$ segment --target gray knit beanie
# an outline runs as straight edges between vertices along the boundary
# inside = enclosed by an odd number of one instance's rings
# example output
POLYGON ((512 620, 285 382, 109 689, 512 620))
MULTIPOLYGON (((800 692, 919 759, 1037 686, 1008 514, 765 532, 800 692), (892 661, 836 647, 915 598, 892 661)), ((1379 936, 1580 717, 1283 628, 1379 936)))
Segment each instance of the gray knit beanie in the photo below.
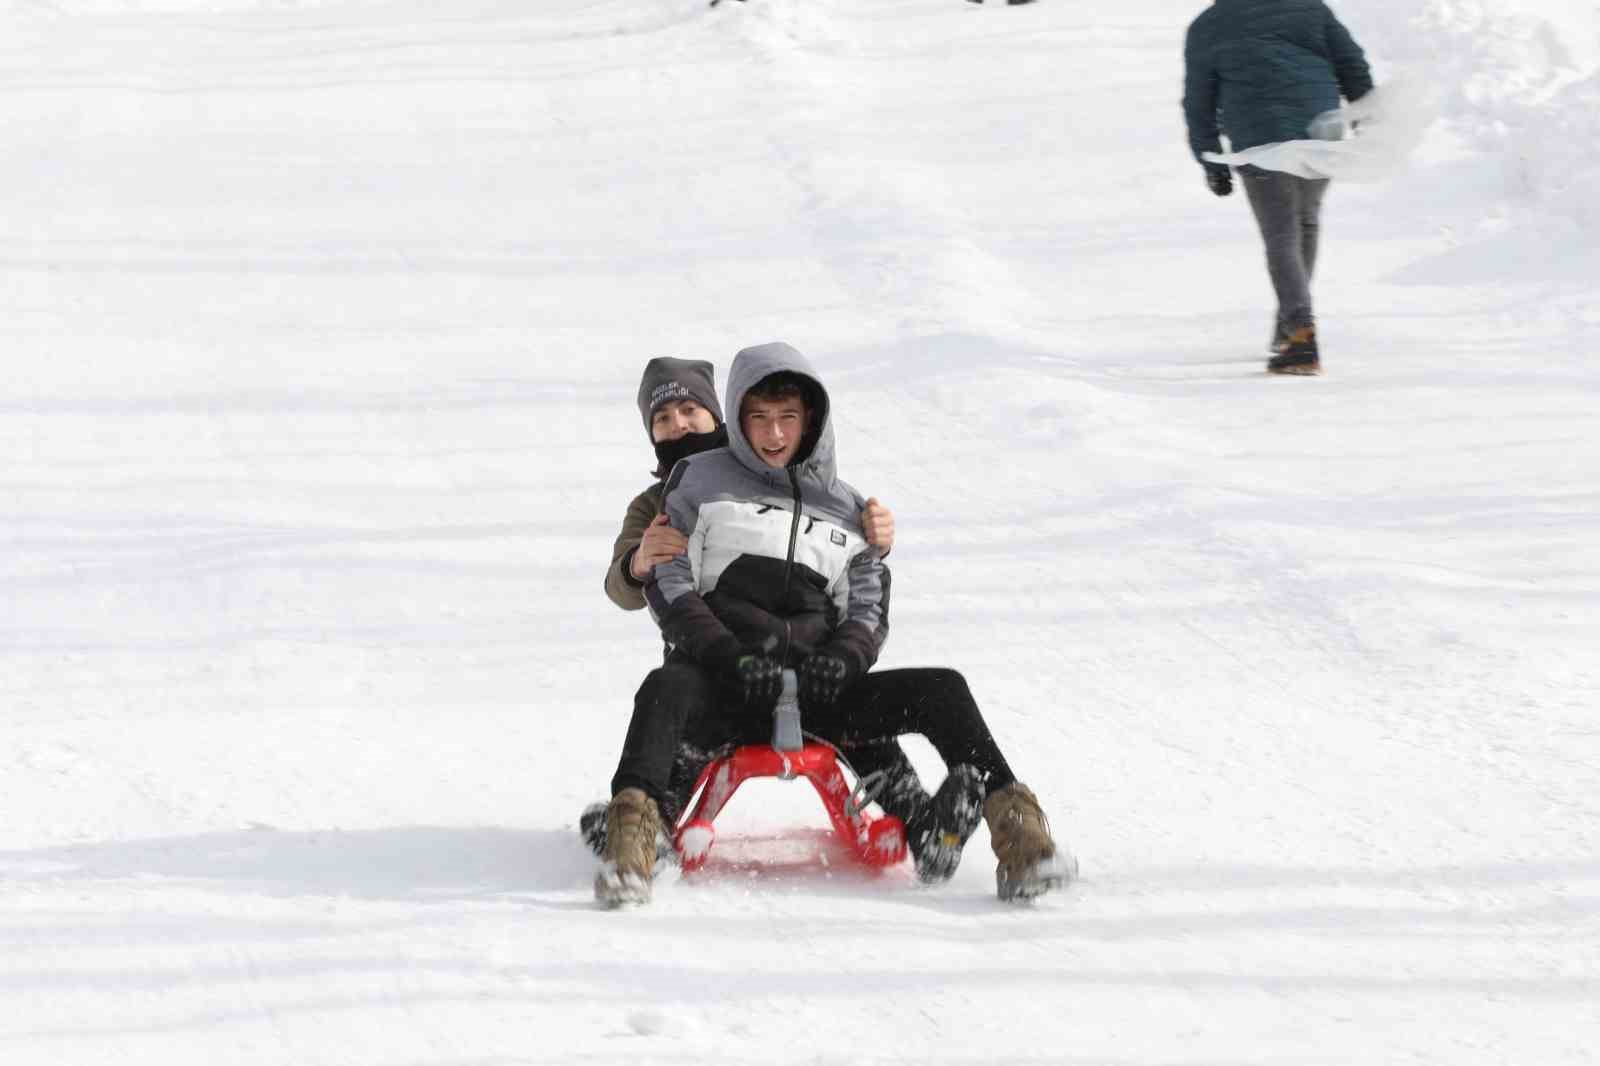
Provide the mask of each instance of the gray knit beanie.
POLYGON ((708 361, 658 357, 646 363, 639 387, 637 400, 646 433, 652 440, 651 419, 657 408, 666 403, 690 398, 711 412, 719 426, 724 420, 715 390, 713 365, 708 361))

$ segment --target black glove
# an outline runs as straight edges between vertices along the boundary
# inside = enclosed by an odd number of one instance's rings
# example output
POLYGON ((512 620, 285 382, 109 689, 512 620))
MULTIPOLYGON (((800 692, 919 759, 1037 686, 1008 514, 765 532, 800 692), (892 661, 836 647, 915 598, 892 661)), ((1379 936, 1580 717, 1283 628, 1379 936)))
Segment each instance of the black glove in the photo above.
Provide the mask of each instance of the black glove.
POLYGON ((731 672, 730 679, 737 690, 744 707, 752 711, 772 712, 781 693, 782 683, 782 662, 760 651, 750 651, 735 659, 731 672))
POLYGON ((824 650, 811 655, 800 664, 797 673, 799 696, 803 707, 826 707, 836 703, 842 691, 856 680, 855 671, 847 658, 824 650))
POLYGON ((1212 193, 1220 197, 1229 196, 1233 190, 1233 183, 1230 168, 1220 164, 1206 164, 1205 169, 1205 179, 1208 187, 1212 193))
POLYGON ((742 645, 730 637, 726 637, 701 657, 701 662, 719 678, 733 700, 747 709, 771 711, 781 693, 782 679, 782 663, 759 646, 742 645))

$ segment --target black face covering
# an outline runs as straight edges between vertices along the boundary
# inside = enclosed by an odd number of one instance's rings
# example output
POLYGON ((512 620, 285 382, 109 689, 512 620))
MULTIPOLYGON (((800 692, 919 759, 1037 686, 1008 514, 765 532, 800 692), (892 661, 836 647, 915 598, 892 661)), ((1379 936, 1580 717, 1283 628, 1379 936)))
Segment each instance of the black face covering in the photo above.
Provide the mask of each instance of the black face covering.
POLYGON ((658 459, 657 477, 665 477, 679 460, 709 450, 726 446, 728 442, 728 432, 725 424, 708 433, 691 433, 672 441, 658 442, 653 446, 658 459))

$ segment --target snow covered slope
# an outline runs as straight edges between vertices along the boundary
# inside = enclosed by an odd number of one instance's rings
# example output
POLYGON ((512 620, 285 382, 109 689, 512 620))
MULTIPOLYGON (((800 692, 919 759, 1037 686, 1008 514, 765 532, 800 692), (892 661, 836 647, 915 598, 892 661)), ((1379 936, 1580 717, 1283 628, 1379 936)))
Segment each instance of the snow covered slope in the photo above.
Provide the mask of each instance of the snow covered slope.
MULTIPOLYGON (((432 0, 7 0, 0 16, 0 884, 0 1060, 10 1064, 501 1066, 514 1063, 1565 1064, 1591 1061, 1600 1031, 1600 389, 1595 120, 1600 18, 1593 3, 1347 0, 1337 5, 1385 77, 1404 69, 1442 85, 1443 115, 1404 177, 1332 191, 1318 291, 1328 376, 1287 382, 1260 374, 1271 301, 1246 205, 1209 197, 1183 145, 1178 52, 1196 3, 976 5, 950 0, 432 0), (647 619, 615 611, 599 588, 612 536, 651 464, 631 401, 641 362, 660 353, 712 358, 773 338, 797 344, 828 374, 838 403, 842 473, 897 511, 895 629, 883 665, 952 664, 966 672, 1002 743, 1083 861, 1084 882, 1029 909, 998 905, 983 830, 953 883, 935 891, 838 865, 813 798, 772 782, 734 801, 709 877, 665 880, 648 910, 598 913, 574 819, 607 786, 635 685, 658 651, 647 619)), ((939 760, 917 740, 911 753, 932 781, 939 760)))

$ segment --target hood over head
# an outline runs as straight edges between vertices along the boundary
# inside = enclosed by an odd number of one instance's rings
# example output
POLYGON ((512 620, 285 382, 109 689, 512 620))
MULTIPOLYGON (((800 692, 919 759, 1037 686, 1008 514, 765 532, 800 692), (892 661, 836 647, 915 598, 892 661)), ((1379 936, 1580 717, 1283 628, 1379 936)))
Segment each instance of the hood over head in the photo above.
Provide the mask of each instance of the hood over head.
POLYGON ((772 342, 743 349, 735 357, 727 378, 726 409, 733 414, 727 423, 730 450, 742 465, 753 471, 783 479, 783 472, 770 467, 761 459, 744 434, 740 416, 745 395, 763 379, 779 372, 789 372, 803 379, 806 403, 811 412, 811 426, 792 466, 816 475, 826 484, 831 484, 836 475, 836 458, 828 392, 807 359, 795 348, 785 342, 772 342))

